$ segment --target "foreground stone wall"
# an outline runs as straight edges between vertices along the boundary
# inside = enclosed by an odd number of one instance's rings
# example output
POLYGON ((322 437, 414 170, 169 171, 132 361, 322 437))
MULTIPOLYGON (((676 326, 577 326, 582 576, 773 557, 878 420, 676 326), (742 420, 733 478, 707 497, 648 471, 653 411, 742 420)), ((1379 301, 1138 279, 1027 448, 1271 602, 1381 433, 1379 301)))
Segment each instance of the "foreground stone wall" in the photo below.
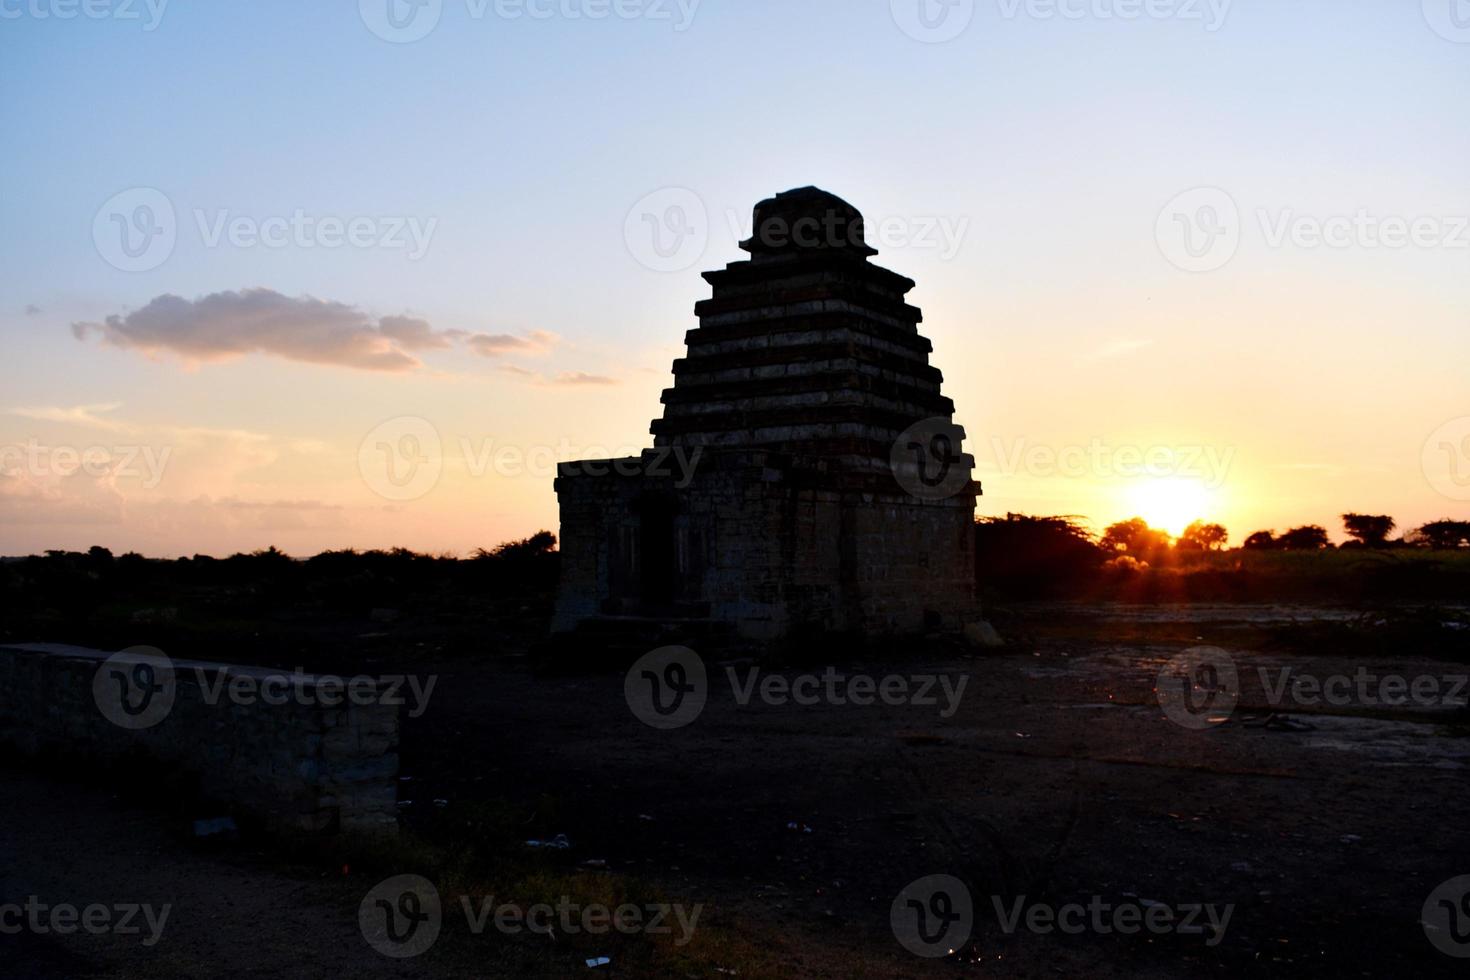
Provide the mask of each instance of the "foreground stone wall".
POLYGON ((162 699, 140 718, 129 718, 108 701, 135 665, 110 661, 107 653, 76 647, 31 644, 0 646, 0 741, 32 757, 40 754, 102 762, 126 759, 157 766, 160 774, 195 778, 204 796, 281 834, 328 834, 342 832, 396 833, 399 709, 361 688, 378 683, 360 677, 358 697, 348 697, 338 679, 203 662, 166 661, 155 676, 171 698, 164 713, 162 699), (232 696, 231 689, 256 693, 250 697, 232 696))

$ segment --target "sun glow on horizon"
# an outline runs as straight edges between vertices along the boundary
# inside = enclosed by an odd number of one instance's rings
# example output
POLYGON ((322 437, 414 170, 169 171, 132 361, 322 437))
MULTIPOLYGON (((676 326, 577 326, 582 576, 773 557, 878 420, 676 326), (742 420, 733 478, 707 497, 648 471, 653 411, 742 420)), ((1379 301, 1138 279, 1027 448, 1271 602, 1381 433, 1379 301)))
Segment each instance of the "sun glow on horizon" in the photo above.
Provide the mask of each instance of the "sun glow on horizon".
POLYGON ((1155 478, 1140 481, 1128 491, 1128 499, 1135 512, 1152 527, 1165 531, 1177 539, 1190 524, 1200 520, 1214 520, 1221 503, 1219 491, 1209 487, 1199 480, 1190 478, 1155 478))

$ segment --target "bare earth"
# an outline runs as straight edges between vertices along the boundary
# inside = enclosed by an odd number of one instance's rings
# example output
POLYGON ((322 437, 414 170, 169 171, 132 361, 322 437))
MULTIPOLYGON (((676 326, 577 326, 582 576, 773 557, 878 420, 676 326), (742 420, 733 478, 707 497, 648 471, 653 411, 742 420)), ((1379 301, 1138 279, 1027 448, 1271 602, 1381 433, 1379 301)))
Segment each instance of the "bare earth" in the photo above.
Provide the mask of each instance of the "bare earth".
MULTIPOLYGON (((937 706, 738 704, 726 668, 744 682, 754 663, 710 661, 709 705, 691 726, 670 732, 644 726, 627 707, 621 670, 548 676, 515 650, 393 667, 440 677, 427 714, 404 723, 402 810, 410 828, 490 804, 532 814, 525 837, 568 836, 572 866, 595 861, 593 874, 647 881, 674 900, 704 905, 700 922, 724 937, 675 976, 908 976, 1463 975, 1465 962, 1436 951, 1420 922, 1423 903, 1442 881, 1470 872, 1469 726, 1463 708, 1285 707, 1271 724, 1257 668, 1291 668, 1320 677, 1357 671, 1446 678, 1446 692, 1467 667, 1405 649, 1366 662, 1324 649, 1303 652, 1272 642, 1268 625, 1349 614, 1296 607, 1079 607, 1062 604, 1028 606, 1000 619, 1009 647, 981 653, 936 640, 842 666, 844 674, 969 677, 953 717, 937 706), (1225 934, 1006 934, 996 913, 1022 895, 1031 904, 1233 905, 1225 934), (975 938, 956 958, 928 962, 905 951, 892 935, 889 905, 908 882, 935 873, 959 877, 973 894, 975 938), (1197 642, 1226 647, 1240 666, 1242 703, 1227 722, 1195 731, 1167 720, 1153 692, 1162 665, 1197 642)), ((592 974, 559 941, 472 934, 458 922, 420 959, 393 962, 368 947, 357 927, 358 902, 383 875, 317 868, 250 843, 203 852, 152 809, 30 772, 8 771, 0 782, 0 901, 172 903, 161 942, 145 949, 135 937, 0 935, 6 976, 476 976, 592 974)), ((760 665, 761 675, 823 674, 824 664, 760 665)), ((615 960, 603 974, 635 976, 615 960)))

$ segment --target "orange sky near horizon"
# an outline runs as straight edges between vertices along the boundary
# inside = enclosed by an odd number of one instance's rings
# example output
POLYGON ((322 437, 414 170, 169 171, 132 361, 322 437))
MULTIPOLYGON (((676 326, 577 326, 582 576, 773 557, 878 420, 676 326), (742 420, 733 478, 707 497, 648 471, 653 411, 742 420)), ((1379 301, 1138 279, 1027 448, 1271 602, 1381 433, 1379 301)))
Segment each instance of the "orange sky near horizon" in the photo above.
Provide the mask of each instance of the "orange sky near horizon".
POLYGON ((557 526, 553 463, 642 450, 710 271, 738 259, 754 203, 784 189, 817 184, 863 211, 878 264, 907 276, 984 487, 979 514, 1077 515, 1095 530, 1137 515, 1175 534, 1196 517, 1225 524, 1235 545, 1253 531, 1320 523, 1340 542, 1344 511, 1391 514, 1403 530, 1437 519, 1470 519, 1470 126, 1470 37, 1416 3, 1151 4, 1137 17, 1043 17, 979 3, 953 36, 932 37, 884 3, 748 1, 700 4, 689 22, 474 19, 452 3, 427 37, 398 44, 347 4, 178 4, 155 27, 25 16, 6 21, 0 82, 27 97, 7 105, 6 181, 0 195, 0 340, 7 380, 0 402, 0 556, 100 546, 155 556, 392 547, 461 554, 557 526))

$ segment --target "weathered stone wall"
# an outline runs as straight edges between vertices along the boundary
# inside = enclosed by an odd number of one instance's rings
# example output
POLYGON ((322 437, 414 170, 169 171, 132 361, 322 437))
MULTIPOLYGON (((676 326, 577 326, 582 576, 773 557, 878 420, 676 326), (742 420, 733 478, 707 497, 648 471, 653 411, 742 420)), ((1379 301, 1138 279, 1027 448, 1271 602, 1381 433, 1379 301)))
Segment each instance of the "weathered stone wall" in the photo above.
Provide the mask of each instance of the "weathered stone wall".
POLYGON ((957 630, 976 615, 973 578, 973 497, 963 496, 928 502, 894 489, 888 494, 844 486, 852 475, 834 471, 827 461, 772 452, 704 450, 683 488, 670 478, 638 472, 637 460, 622 460, 621 475, 611 466, 597 467, 598 476, 568 467, 557 482, 562 514, 562 579, 554 629, 568 632, 583 620, 610 612, 603 600, 618 595, 618 541, 639 531, 639 501, 650 495, 667 495, 679 508, 673 522, 679 539, 678 596, 699 601, 704 616, 734 624, 741 636, 764 641, 802 630, 891 633, 938 628, 957 630))
POLYGON ((172 661, 172 706, 154 726, 132 731, 108 719, 94 693, 94 680, 110 654, 82 648, 53 645, 0 646, 0 741, 33 756, 42 753, 105 763, 123 758, 144 759, 164 773, 195 777, 204 796, 259 821, 270 830, 287 834, 344 832, 396 833, 399 708, 372 697, 350 698, 340 688, 341 680, 212 663, 172 661), (233 682, 256 691, 280 692, 266 699, 233 699, 228 690, 233 682))

